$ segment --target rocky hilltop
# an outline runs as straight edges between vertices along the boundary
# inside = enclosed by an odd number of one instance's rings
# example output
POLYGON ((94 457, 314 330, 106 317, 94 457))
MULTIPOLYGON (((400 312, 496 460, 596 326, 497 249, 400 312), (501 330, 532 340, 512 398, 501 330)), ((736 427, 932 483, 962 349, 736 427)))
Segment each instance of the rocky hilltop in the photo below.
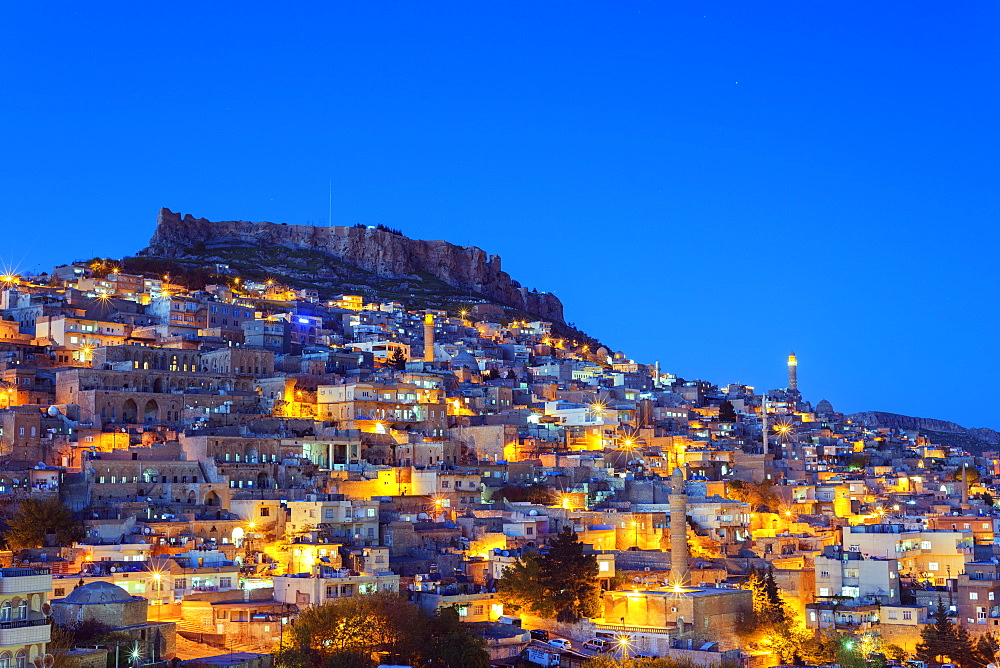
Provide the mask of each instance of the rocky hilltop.
POLYGON ((390 231, 362 227, 291 225, 266 222, 232 221, 214 221, 173 212, 164 207, 159 213, 156 230, 142 255, 178 259, 202 256, 214 249, 237 247, 267 249, 282 247, 297 251, 314 251, 383 278, 406 280, 429 276, 455 288, 479 294, 494 302, 558 323, 564 322, 563 305, 553 294, 529 291, 502 270, 499 256, 489 255, 480 248, 459 246, 440 240, 429 241, 412 239, 390 231))
POLYGON ((883 412, 869 411, 848 416, 853 420, 870 427, 919 431, 931 437, 932 442, 948 445, 959 445, 968 449, 990 449, 1000 445, 1000 432, 986 428, 966 428, 953 422, 927 418, 915 417, 883 412))

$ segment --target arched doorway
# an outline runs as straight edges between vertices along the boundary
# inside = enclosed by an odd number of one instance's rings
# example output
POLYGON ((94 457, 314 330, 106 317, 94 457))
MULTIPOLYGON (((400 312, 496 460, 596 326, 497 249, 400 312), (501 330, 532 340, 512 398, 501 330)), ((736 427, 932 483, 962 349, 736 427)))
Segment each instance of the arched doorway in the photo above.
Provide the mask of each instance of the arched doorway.
POLYGON ((144 423, 151 424, 157 422, 158 416, 158 403, 154 400, 151 399, 146 402, 144 410, 144 423))
POLYGON ((122 421, 126 423, 133 423, 137 422, 138 414, 138 408, 136 402, 132 399, 128 399, 124 404, 122 410, 122 421))

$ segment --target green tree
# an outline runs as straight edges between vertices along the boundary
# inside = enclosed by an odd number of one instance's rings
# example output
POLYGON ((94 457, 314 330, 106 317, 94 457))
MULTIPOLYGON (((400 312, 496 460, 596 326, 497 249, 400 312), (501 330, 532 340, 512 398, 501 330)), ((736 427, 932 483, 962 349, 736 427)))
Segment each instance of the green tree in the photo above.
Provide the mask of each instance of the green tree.
POLYGON ((496 584, 501 600, 515 609, 524 609, 536 615, 572 622, 584 617, 596 616, 600 612, 601 595, 600 586, 597 580, 598 568, 596 556, 584 554, 584 546, 570 527, 566 527, 549 541, 548 551, 541 555, 527 554, 505 570, 496 584))
POLYGON ((482 637, 472 632, 461 624, 458 612, 453 606, 446 609, 438 611, 430 621, 430 636, 426 660, 442 663, 450 668, 489 668, 490 658, 482 637))
POLYGON ((980 497, 984 504, 990 507, 995 506, 995 500, 991 493, 987 491, 982 493, 980 497))
POLYGON ((21 502, 10 521, 5 539, 12 550, 43 547, 47 544, 58 546, 70 546, 73 542, 81 540, 85 534, 82 523, 69 508, 56 498, 44 500, 29 498, 21 502))
POLYGON ((533 553, 529 553, 516 560, 512 565, 504 568, 501 577, 497 582, 497 589, 498 595, 506 610, 518 611, 522 609, 533 614, 550 618, 553 614, 552 600, 548 599, 540 581, 541 572, 538 555, 533 553))
POLYGON ((566 527, 549 541, 548 550, 539 560, 540 582, 556 609, 556 617, 558 621, 574 622, 583 617, 596 616, 599 610, 599 595, 600 589, 597 577, 599 570, 596 556, 584 554, 584 545, 570 527, 566 527))
POLYGON ((719 409, 719 420, 722 422, 737 422, 737 416, 734 405, 728 399, 724 399, 720 404, 719 409))
POLYGON ((400 658, 407 663, 426 645, 428 618, 417 607, 402 600, 398 595, 385 593, 364 595, 332 600, 322 605, 308 608, 300 614, 294 625, 286 627, 282 650, 275 656, 278 665, 294 668, 362 668, 375 665, 377 654, 400 658))
POLYGON ((935 619, 934 624, 930 624, 924 627, 921 632, 921 640, 916 647, 916 657, 920 660, 928 663, 937 662, 939 657, 946 657, 965 668, 974 668, 977 664, 977 657, 975 648, 965 628, 955 626, 948 617, 947 610, 943 601, 939 598, 936 610, 933 615, 935 619))

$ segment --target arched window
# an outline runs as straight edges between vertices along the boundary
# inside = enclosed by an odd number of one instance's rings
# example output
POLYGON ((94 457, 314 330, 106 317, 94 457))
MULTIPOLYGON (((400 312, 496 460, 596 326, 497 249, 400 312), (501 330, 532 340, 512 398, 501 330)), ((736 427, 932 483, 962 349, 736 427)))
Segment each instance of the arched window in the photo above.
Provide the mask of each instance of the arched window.
POLYGON ((26 599, 22 599, 17 607, 15 619, 20 620, 27 619, 28 615, 28 604, 26 599))
POLYGON ((10 601, 5 601, 0 607, 0 622, 7 622, 11 621, 11 615, 12 611, 10 601))
POLYGON ((0 656, 0 668, 11 668, 11 654, 8 652, 3 652, 0 656))
POLYGON ((21 650, 17 652, 15 663, 15 668, 26 668, 27 658, 26 654, 24 650, 21 650))

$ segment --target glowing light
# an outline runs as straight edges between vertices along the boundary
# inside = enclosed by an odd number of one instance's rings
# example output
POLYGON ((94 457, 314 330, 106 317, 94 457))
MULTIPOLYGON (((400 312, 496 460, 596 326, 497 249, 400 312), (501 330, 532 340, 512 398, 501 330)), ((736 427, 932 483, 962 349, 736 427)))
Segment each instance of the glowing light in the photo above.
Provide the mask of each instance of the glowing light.
POLYGON ((792 517, 792 513, 789 509, 789 511, 785 511, 785 515, 790 517, 791 515, 792 517))
POLYGON ((256 523, 252 521, 251 520, 248 524, 248 529, 249 527, 250 531, 254 531, 256 527, 256 523))
POLYGON ((672 592, 675 593, 682 593, 685 591, 684 590, 683 586, 679 583, 673 585, 672 592))

